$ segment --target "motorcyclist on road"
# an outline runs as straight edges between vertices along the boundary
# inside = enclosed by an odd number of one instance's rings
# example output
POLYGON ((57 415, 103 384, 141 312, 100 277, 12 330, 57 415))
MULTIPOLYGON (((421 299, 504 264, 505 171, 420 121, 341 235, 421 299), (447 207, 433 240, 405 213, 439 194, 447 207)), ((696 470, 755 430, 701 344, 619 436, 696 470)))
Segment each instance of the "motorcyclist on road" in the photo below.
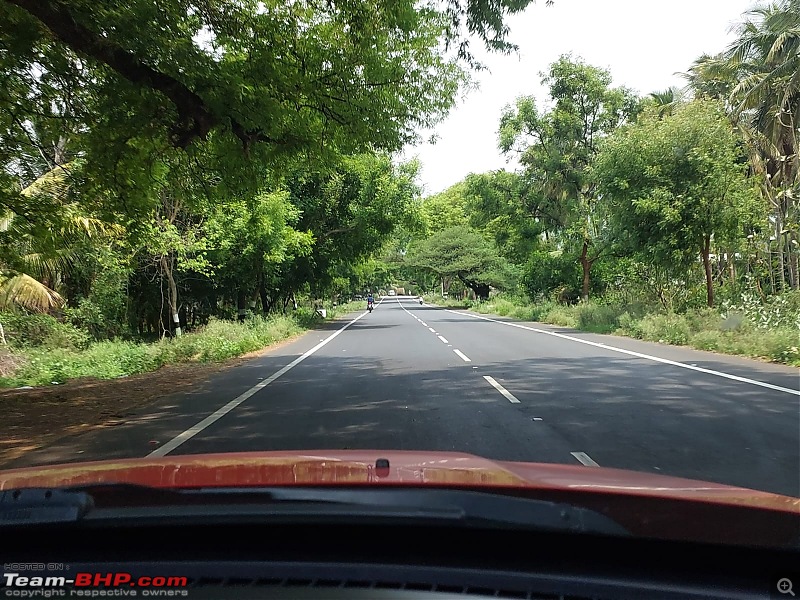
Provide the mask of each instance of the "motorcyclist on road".
POLYGON ((374 306, 374 298, 371 292, 368 296, 367 299, 367 303, 369 309, 370 306, 374 306))

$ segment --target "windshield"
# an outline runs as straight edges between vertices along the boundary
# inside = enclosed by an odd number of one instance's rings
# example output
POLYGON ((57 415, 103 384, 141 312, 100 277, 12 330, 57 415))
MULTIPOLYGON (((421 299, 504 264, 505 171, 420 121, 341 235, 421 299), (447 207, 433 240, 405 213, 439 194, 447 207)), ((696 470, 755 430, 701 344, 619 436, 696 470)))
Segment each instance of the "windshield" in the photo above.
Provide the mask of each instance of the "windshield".
POLYGON ((380 484, 516 488, 523 496, 567 502, 582 495, 668 499, 671 517, 684 515, 680 500, 796 511, 800 494, 800 44, 799 0, 678 0, 665 9, 633 0, 312 2, 217 0, 207 2, 0 1, 0 162, 0 488, 121 482, 162 486, 243 485, 380 484), (18 471, 48 465, 69 465, 63 470, 18 471))

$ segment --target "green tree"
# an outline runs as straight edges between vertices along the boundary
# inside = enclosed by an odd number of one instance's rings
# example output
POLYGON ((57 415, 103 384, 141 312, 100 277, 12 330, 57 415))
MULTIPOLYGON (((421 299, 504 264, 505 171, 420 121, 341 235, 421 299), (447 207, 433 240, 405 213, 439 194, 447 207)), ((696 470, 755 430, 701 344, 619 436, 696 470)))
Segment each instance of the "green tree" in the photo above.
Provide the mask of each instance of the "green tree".
POLYGON ((611 88, 611 73, 563 55, 542 79, 554 104, 551 110, 541 111, 531 96, 518 99, 515 106, 506 108, 501 118, 499 137, 500 149, 505 153, 516 152, 529 180, 539 187, 539 194, 533 194, 535 212, 546 218, 552 228, 562 236, 565 250, 575 254, 582 267, 583 274, 582 297, 588 301, 591 267, 605 252, 602 224, 595 213, 598 183, 592 176, 591 166, 598 152, 601 140, 638 112, 639 102, 636 96, 626 88, 611 88))
POLYGON ((746 178, 739 139, 719 103, 708 100, 697 100, 678 108, 673 114, 660 118, 657 112, 643 117, 636 123, 620 131, 609 140, 597 161, 596 170, 601 186, 603 201, 617 243, 625 250, 636 252, 647 262, 654 262, 663 266, 680 265, 687 267, 700 256, 704 271, 708 306, 714 305, 711 257, 712 240, 717 242, 744 237, 747 219, 754 209, 753 185, 746 178))
POLYGON ((442 192, 424 198, 420 206, 421 218, 424 229, 429 235, 455 226, 465 226, 469 223, 466 211, 466 187, 464 182, 459 182, 442 192))
MULTIPOLYGON (((697 96, 719 99, 724 102, 731 119, 737 126, 748 147, 752 174, 758 178, 762 195, 771 207, 773 215, 771 233, 765 231, 764 237, 771 256, 774 252, 778 258, 777 272, 781 289, 785 288, 788 275, 789 287, 797 288, 800 283, 798 273, 798 233, 800 218, 800 156, 797 131, 800 120, 800 2, 796 0, 780 0, 759 5, 748 11, 736 30, 737 37, 725 51, 714 56, 702 55, 685 76, 697 96)), ((770 265, 769 274, 775 290, 773 270, 770 265)))
POLYGON ((412 247, 407 258, 408 265, 430 270, 445 281, 456 278, 473 291, 477 297, 483 299, 488 298, 490 286, 505 288, 510 287, 512 276, 506 262, 498 254, 492 244, 479 234, 463 226, 456 226, 439 232, 412 247))
POLYGON ((800 0, 780 0, 754 8, 748 14, 738 29, 738 36, 724 55, 726 66, 735 73, 737 83, 729 94, 734 113, 746 121, 758 135, 752 139, 759 147, 762 164, 758 170, 765 174, 763 191, 774 208, 776 238, 785 244, 781 251, 781 260, 785 255, 786 269, 791 289, 800 288, 800 275, 798 271, 798 234, 800 230, 800 119, 800 0))
POLYGON ((485 232, 493 238, 501 254, 507 259, 516 264, 526 263, 531 253, 539 246, 542 234, 547 235, 546 225, 536 213, 540 203, 531 199, 536 195, 523 174, 514 173, 502 170, 480 174, 471 174, 466 177, 465 184, 469 222, 474 229, 485 232))

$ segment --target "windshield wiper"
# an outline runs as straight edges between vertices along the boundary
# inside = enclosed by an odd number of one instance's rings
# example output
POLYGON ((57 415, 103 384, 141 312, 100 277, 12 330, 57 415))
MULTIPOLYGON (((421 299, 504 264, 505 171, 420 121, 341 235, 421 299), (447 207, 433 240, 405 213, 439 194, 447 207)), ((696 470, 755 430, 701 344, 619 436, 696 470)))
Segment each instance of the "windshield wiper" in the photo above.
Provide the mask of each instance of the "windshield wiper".
POLYGON ((628 531, 615 521, 593 510, 564 503, 524 498, 491 491, 419 488, 326 488, 318 487, 218 488, 183 490, 168 490, 123 484, 109 484, 83 487, 47 490, 29 489, 5 492, 0 502, 0 525, 42 524, 59 522, 70 523, 130 522, 134 524, 154 521, 174 523, 200 520, 204 523, 217 522, 307 522, 329 523, 340 522, 364 524, 399 522, 403 524, 444 524, 466 526, 486 526, 494 528, 522 528, 582 533, 629 535, 628 531))

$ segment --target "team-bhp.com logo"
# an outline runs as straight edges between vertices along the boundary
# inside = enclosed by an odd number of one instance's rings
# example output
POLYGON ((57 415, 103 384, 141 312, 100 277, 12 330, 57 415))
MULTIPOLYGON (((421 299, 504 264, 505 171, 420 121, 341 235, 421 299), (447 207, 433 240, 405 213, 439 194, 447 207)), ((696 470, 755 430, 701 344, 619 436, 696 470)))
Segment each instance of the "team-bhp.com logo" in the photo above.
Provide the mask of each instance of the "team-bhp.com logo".
POLYGON ((17 572, 3 572, 3 592, 6 597, 24 598, 49 597, 121 597, 125 596, 142 597, 188 597, 187 576, 136 576, 126 572, 79 572, 67 575, 45 575, 17 572))

